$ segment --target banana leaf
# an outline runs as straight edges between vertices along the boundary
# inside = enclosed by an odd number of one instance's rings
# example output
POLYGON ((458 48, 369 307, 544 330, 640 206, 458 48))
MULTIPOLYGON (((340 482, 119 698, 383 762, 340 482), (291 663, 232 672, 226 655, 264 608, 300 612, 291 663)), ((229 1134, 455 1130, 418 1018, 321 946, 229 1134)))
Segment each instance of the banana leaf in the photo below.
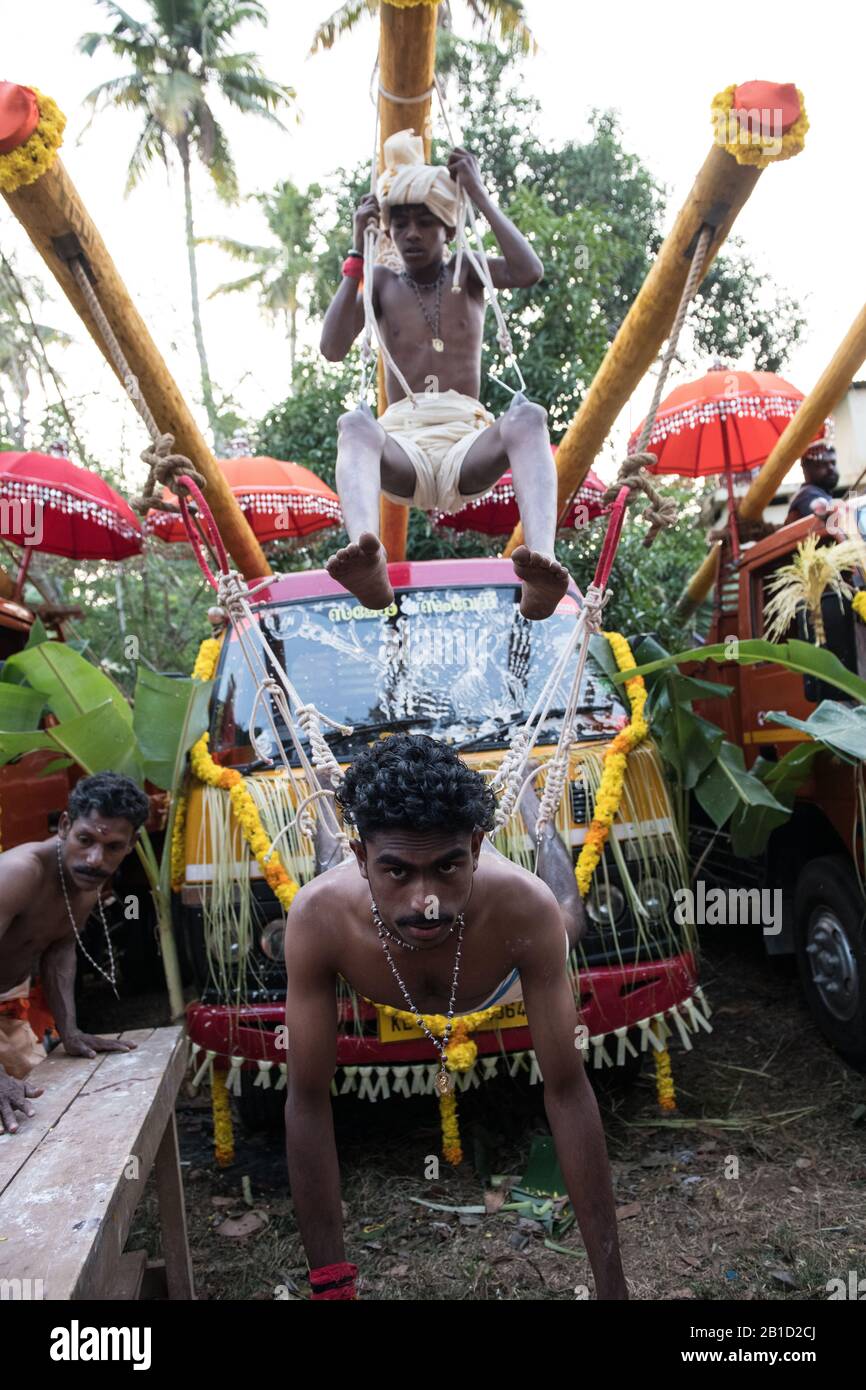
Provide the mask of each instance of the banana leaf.
POLYGON ((836 656, 827 650, 796 639, 777 644, 760 639, 750 639, 738 641, 733 651, 729 650, 731 642, 696 648, 658 659, 611 677, 618 684, 635 675, 645 676, 681 663, 711 660, 718 662, 736 660, 745 665, 763 662, 771 662, 802 674, 812 676, 836 686, 856 702, 866 704, 866 682, 848 670, 836 656))
POLYGON ((60 723, 49 730, 37 730, 20 733, 0 733, 0 766, 15 757, 37 749, 47 748, 73 760, 88 774, 103 771, 112 771, 129 777, 141 785, 145 776, 132 724, 125 720, 112 701, 108 700, 96 708, 60 723))
POLYGON ((179 774, 178 759, 182 760, 192 745, 208 727, 208 706, 212 683, 189 679, 175 679, 150 670, 139 665, 134 696, 133 727, 137 736, 146 776, 161 789, 171 789, 179 774))
POLYGON ((810 774, 815 757, 823 751, 821 744, 810 742, 797 745, 775 763, 760 757, 751 769, 752 774, 760 779, 778 802, 786 808, 784 815, 771 807, 762 805, 738 806, 731 819, 730 831, 734 853, 739 857, 754 857, 763 852, 773 830, 787 819, 793 806, 797 791, 810 774))
POLYGON ((763 808, 767 812, 772 812, 783 820, 789 816, 789 809, 777 800, 760 779, 746 770, 742 750, 726 741, 721 744, 717 758, 704 774, 694 790, 699 803, 717 826, 722 826, 740 805, 763 808))
POLYGON ((63 642, 46 641, 17 653, 7 661, 6 668, 22 674, 32 688, 43 693, 50 710, 62 721, 76 717, 107 703, 111 704, 120 718, 132 729, 132 710, 122 692, 103 672, 63 642))
POLYGON ((866 707, 861 705, 852 708, 834 700, 823 700, 805 721, 784 712, 769 712, 767 718, 787 727, 802 731, 811 738, 847 761, 854 763, 866 761, 866 707))
POLYGON ((38 729, 41 716, 45 703, 45 698, 42 693, 25 686, 9 683, 0 683, 0 731, 19 732, 38 729))

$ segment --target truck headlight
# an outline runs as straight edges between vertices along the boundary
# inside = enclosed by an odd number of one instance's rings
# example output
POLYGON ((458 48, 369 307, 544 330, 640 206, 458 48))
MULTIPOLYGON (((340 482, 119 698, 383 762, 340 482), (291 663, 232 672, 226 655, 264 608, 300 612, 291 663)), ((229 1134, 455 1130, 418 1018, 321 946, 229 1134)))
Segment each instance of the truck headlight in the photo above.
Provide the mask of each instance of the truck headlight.
POLYGON ((586 911, 591 920, 598 926, 608 927, 616 924, 625 915, 626 905, 624 894, 617 886, 603 884, 595 887, 586 902, 586 911))
POLYGON ((272 961, 283 963, 285 957, 285 948, 284 944, 285 932, 285 922, 281 918, 267 923, 263 929, 260 938, 260 947, 265 956, 272 961))
POLYGON ((639 889, 639 895, 641 902, 652 922, 660 922, 667 917, 670 905, 670 891, 664 881, 658 878, 649 877, 641 881, 639 889))

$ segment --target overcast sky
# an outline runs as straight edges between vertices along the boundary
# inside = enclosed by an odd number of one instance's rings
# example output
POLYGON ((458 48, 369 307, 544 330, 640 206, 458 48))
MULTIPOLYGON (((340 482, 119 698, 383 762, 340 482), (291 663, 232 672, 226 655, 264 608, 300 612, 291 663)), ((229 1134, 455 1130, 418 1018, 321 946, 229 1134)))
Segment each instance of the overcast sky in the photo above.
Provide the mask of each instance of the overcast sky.
MULTIPOLYGON (((582 139, 590 108, 614 106, 621 114, 624 139, 668 190, 671 222, 711 145, 709 106, 712 96, 728 84, 758 78, 794 83, 803 90, 811 126, 802 155, 766 169, 735 226, 754 259, 802 302, 808 318, 808 332, 785 372, 804 391, 812 386, 866 297, 862 100, 865 22, 847 2, 790 0, 784 7, 698 6, 688 0, 591 5, 570 0, 526 0, 526 14, 541 51, 522 65, 523 81, 543 106, 537 136, 542 140, 582 139)), ((126 168, 139 123, 131 113, 102 113, 82 139, 87 117, 81 102, 91 87, 123 70, 107 51, 89 59, 76 52, 81 33, 106 27, 106 13, 90 0, 31 0, 24 24, 19 0, 0 0, 5 78, 36 86, 53 96, 69 118, 62 159, 180 385, 199 418, 197 361, 191 332, 180 173, 169 183, 157 167, 128 199, 123 196, 126 168)), ((287 176, 302 186, 369 156, 373 116, 369 93, 377 40, 377 23, 367 18, 331 52, 308 57, 312 33, 336 6, 336 0, 269 0, 269 31, 241 30, 242 44, 262 53, 269 76, 297 88, 300 122, 283 131, 230 112, 225 120, 245 194, 269 188, 287 176)), ((218 251, 205 247, 199 253, 204 325, 213 378, 255 418, 286 394, 287 348, 281 328, 271 328, 258 310, 255 294, 207 300, 212 288, 242 271, 218 251)), ((121 450, 137 450, 142 427, 60 291, 43 316, 76 336, 76 344, 58 357, 70 397, 85 396, 85 432, 94 454, 109 461, 121 450)), ((256 241, 266 236, 259 212, 249 203, 228 209, 216 199, 203 172, 195 171, 196 232, 256 241)), ((44 267, 4 205, 0 205, 0 243, 27 270, 41 275, 44 267)), ((619 421, 618 441, 640 417, 649 396, 644 387, 619 421)), ((454 0, 455 28, 469 36, 470 22, 461 0, 454 0)), ((143 0, 127 0, 128 11, 144 17, 143 0)))

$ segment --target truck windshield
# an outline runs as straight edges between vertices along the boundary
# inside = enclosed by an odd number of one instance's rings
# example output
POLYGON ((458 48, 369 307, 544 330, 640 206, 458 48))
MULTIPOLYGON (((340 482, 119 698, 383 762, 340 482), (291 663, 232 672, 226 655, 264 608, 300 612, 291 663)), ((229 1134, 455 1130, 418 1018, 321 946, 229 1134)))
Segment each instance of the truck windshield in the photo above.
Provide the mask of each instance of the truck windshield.
MULTIPOLYGON (((350 757, 376 734, 395 729, 426 733, 461 748, 506 747, 515 725, 530 712, 545 681, 573 630, 579 604, 568 594, 548 620, 533 623, 519 613, 520 586, 497 586, 399 590, 390 609, 378 613, 361 607, 351 596, 275 604, 259 610, 265 636, 301 697, 329 717, 354 726, 351 736, 322 728, 338 759, 350 757)), ((262 700, 255 711, 255 685, 232 631, 215 687, 210 746, 236 764, 273 756, 279 751, 262 700)), ((589 655, 579 697, 578 732, 582 739, 607 738, 623 724, 626 711, 614 686, 589 655)), ((545 743, 556 741, 577 658, 573 653, 551 704, 551 712, 540 733, 545 743)), ((288 732, 279 722, 277 731, 289 757, 294 753, 288 732)))

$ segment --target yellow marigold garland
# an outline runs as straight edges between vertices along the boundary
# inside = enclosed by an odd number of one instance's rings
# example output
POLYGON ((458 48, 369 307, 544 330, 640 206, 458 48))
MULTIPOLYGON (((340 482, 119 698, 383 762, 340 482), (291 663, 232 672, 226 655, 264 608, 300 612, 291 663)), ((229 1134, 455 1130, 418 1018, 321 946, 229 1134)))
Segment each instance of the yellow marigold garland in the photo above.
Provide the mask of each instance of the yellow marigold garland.
POLYGON ((214 1131, 214 1144, 215 1158, 218 1166, 225 1167, 233 1163, 235 1159, 234 1136, 230 1101, 224 1072, 214 1068, 212 1074, 211 1094, 214 1131))
POLYGON ((183 886, 185 875, 185 831, 187 800, 182 794, 178 799, 175 811, 171 842, 170 859, 171 889, 178 893, 183 886))
POLYGON ((266 859, 270 846, 270 840, 262 825, 258 809, 244 784, 243 775, 235 769, 219 767, 208 752, 209 733, 205 732, 191 749, 190 758, 193 773, 202 782, 228 791, 234 815, 244 837, 261 868, 267 883, 284 909, 288 910, 300 886, 287 872, 276 850, 266 859))
POLYGON ((855 592, 852 601, 852 607, 855 613, 861 621, 866 622, 866 590, 859 590, 855 592))
POLYGON ((0 192, 11 193, 37 180, 54 162, 62 140, 66 117, 54 101, 36 88, 30 87, 36 98, 39 111, 39 121, 33 132, 25 142, 15 149, 0 155, 0 192))
MULTIPOLYGON (((591 822, 575 868, 575 875, 581 896, 585 897, 590 888, 594 872, 600 860, 609 832, 620 806, 626 771, 628 754, 648 735, 648 725, 643 716, 647 693, 643 678, 638 676, 626 681, 625 686, 631 709, 631 721, 613 740, 604 755, 602 777, 595 803, 591 822)), ((622 634, 605 631, 604 636, 611 647, 619 670, 624 671, 635 667, 635 661, 628 643, 622 634)))
MULTIPOLYGON (((474 1065, 478 1054, 477 1046, 468 1034, 486 1028, 500 1012, 500 1005, 473 1012, 454 1020, 452 1034, 446 1047, 445 1066, 452 1072, 466 1072, 474 1065)), ((443 1155, 447 1162, 457 1166, 463 1157, 460 1141, 456 1097, 453 1091, 439 1097, 443 1155)), ((367 999, 379 1012, 415 1027, 419 1015, 367 999)), ((448 1023, 447 1016, 440 1014, 420 1015, 428 1030, 435 1036, 443 1036, 448 1023)))
POLYGON ((385 2, 395 8, 411 8, 418 7, 425 4, 435 8, 440 2, 440 0, 385 0, 385 2))
MULTIPOLYGON (((805 136, 810 124, 806 114, 803 92, 798 87, 797 92, 800 105, 800 115, 791 127, 781 138, 781 148, 776 152, 771 152, 776 146, 778 137, 745 130, 738 125, 736 139, 722 141, 723 148, 739 163, 750 165, 763 169, 773 162, 782 161, 795 156, 804 148, 805 136)), ((717 130, 721 127, 730 133, 729 123, 738 84, 734 83, 715 95, 711 104, 712 120, 717 130)))
POLYGON ((674 1084, 672 1075, 670 1055, 666 1047, 662 1051, 654 1050, 656 1085, 658 1106, 664 1112, 672 1112, 677 1110, 674 1084))
POLYGON ((204 682, 212 679, 215 673, 221 648, 221 640, 213 638, 209 638, 202 641, 191 674, 193 678, 204 682))

